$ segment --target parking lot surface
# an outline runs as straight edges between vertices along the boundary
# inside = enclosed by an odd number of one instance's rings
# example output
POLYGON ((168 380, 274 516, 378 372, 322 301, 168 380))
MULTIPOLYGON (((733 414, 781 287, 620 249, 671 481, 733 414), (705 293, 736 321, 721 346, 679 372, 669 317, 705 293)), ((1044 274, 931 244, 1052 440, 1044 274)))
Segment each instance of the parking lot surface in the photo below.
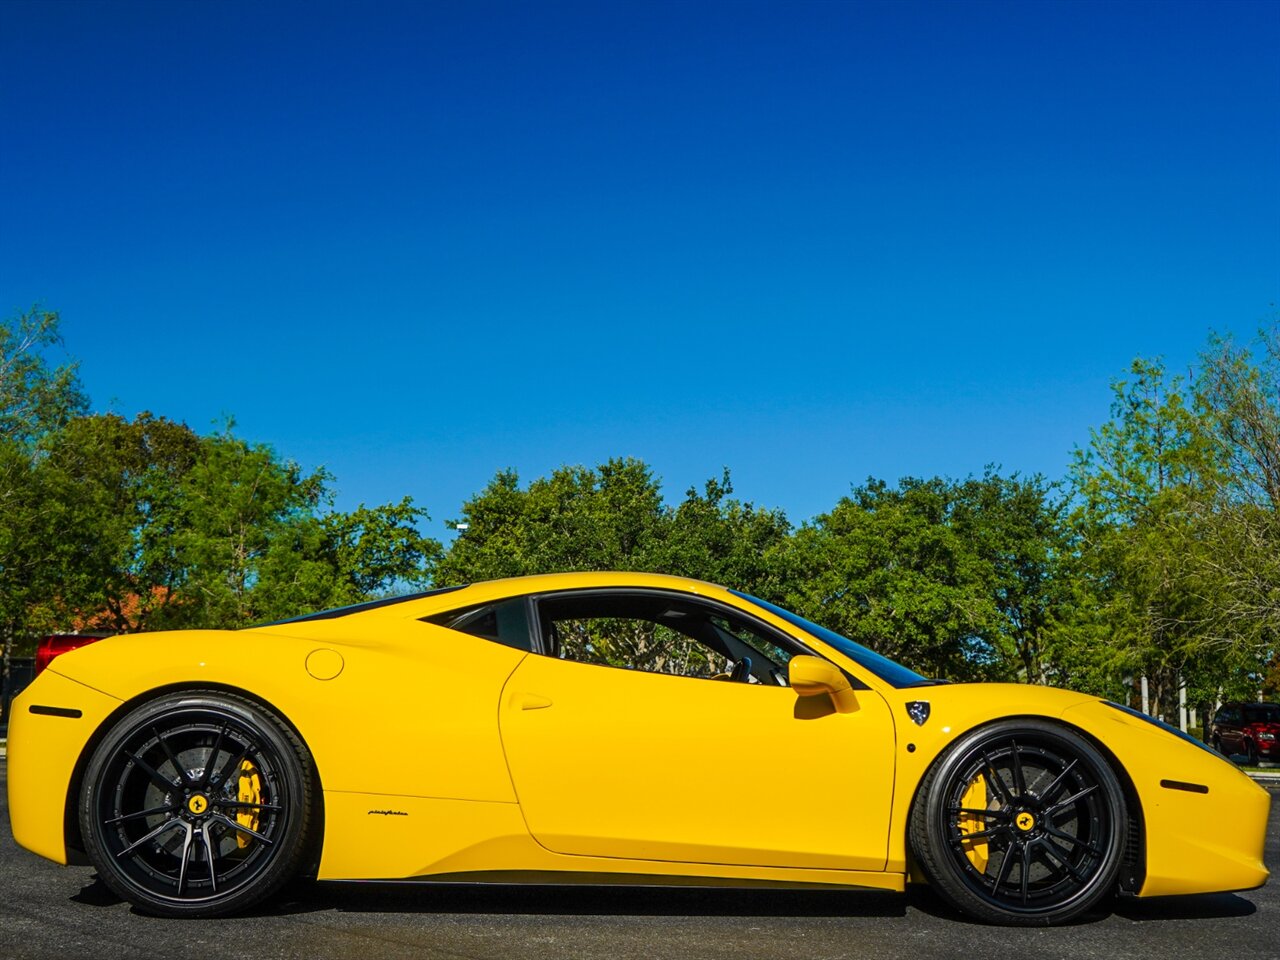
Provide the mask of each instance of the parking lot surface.
MULTIPOLYGON (((374 960, 378 958, 448 958, 454 960, 569 958, 717 958, 782 960, 862 957, 886 960, 953 957, 1022 958, 1219 958, 1280 958, 1280 878, 1248 893, 1153 900, 1125 900, 1070 927, 1028 930, 985 927, 959 918, 922 888, 901 896, 881 893, 585 887, 509 887, 343 884, 308 884, 246 917, 205 921, 160 920, 140 915, 107 891, 89 867, 59 868, 16 847, 8 830, 5 763, 0 760, 0 960, 145 958, 221 960, 228 957, 374 960)), ((1272 812, 1266 857, 1274 875, 1280 863, 1280 816, 1272 812)), ((1230 829, 1229 823, 1205 823, 1203 830, 1230 829)))

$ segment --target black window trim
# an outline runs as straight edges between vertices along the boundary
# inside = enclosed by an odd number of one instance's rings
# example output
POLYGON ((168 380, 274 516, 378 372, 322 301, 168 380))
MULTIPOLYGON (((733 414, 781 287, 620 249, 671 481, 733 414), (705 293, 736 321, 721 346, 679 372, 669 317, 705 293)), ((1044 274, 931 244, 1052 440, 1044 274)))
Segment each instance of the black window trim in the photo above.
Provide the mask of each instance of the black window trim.
POLYGON ((530 603, 530 595, 516 595, 487 600, 439 611, 415 619, 419 622, 440 627, 526 654, 533 652, 538 652, 536 648, 540 642, 540 631, 533 621, 536 612, 530 603), (504 643, 500 640, 473 633, 459 626, 459 621, 471 619, 475 615, 487 609, 494 609, 516 601, 523 601, 529 631, 530 645, 528 649, 504 643))

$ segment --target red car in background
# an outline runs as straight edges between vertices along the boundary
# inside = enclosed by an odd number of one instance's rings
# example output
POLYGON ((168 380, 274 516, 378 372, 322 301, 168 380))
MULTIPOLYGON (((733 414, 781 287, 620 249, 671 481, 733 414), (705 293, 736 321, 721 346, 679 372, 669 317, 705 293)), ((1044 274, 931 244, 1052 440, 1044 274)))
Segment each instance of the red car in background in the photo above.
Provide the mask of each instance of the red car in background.
POLYGON ((1280 760, 1280 704, 1263 702, 1241 703, 1223 703, 1212 721, 1211 742, 1214 749, 1227 756, 1244 755, 1249 765, 1256 765, 1262 760, 1280 760))
POLYGON ((110 635, 106 632, 92 631, 84 633, 54 634, 41 638, 34 658, 6 655, 0 667, 0 738, 7 732, 10 704, 25 688, 56 656, 110 635))

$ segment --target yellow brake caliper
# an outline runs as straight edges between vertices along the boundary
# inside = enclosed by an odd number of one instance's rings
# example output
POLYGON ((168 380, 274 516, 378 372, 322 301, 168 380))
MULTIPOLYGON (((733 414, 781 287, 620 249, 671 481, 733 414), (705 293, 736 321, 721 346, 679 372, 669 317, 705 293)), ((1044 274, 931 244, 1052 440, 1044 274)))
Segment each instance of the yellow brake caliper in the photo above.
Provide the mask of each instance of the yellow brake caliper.
MULTIPOLYGON (((257 769, 250 761, 246 760, 241 764, 238 782, 238 802, 245 804, 262 804, 261 778, 257 769)), ((248 830, 259 831, 260 809, 253 807, 251 808, 241 808, 236 815, 237 822, 248 830)), ((245 833, 237 832, 236 837, 238 848, 243 849, 249 846, 253 838, 245 833)))
MULTIPOLYGON (((960 806, 967 809, 980 810, 987 809, 989 802, 986 783, 983 775, 979 774, 970 784, 960 801, 960 806)), ((962 849, 974 868, 980 873, 985 873, 989 858, 989 846, 986 837, 978 840, 962 840, 962 849)), ((985 831, 989 825, 984 819, 974 815, 959 814, 956 827, 965 835, 985 831)))

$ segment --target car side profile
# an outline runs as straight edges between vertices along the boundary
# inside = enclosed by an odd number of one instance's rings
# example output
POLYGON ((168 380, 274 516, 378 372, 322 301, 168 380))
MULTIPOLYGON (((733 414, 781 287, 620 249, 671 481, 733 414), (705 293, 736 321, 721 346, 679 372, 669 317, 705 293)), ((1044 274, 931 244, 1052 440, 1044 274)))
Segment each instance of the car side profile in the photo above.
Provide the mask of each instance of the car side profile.
POLYGON ((1215 714, 1211 727, 1210 739, 1214 749, 1223 754, 1243 756, 1249 765, 1256 765, 1263 760, 1280 760, 1280 745, 1276 742, 1280 734, 1280 704, 1260 702, 1230 702, 1222 705, 1215 714))
POLYGON ((1249 889, 1266 882, 1263 849, 1270 796, 1219 754, 1134 710, 1086 694, 1020 684, 949 684, 931 680, 782 608, 714 584, 644 573, 579 573, 492 581, 335 610, 245 630, 140 634, 108 638, 57 656, 16 701, 9 742, 9 809, 18 843, 57 863, 91 863, 107 886, 145 912, 172 917, 231 915, 263 900, 297 874, 337 880, 680 883, 892 890, 923 882, 958 909, 985 922, 1025 926, 1066 922, 1122 893, 1142 897, 1249 889), (1232 831, 1205 829, 1228 818, 1232 831))

